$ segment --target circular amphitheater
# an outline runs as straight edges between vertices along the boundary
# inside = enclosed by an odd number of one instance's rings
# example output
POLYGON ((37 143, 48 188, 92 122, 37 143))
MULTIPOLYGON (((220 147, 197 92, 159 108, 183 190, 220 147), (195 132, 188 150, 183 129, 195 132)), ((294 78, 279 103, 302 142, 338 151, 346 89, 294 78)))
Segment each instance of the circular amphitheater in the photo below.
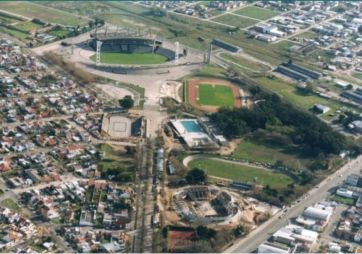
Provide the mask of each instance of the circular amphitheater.
POLYGON ((186 187, 181 190, 174 193, 172 197, 173 205, 176 212, 181 218, 181 219, 190 223, 205 224, 218 224, 231 222, 235 218, 240 217, 240 210, 238 205, 231 194, 216 187, 204 186, 192 186, 190 187, 186 187))

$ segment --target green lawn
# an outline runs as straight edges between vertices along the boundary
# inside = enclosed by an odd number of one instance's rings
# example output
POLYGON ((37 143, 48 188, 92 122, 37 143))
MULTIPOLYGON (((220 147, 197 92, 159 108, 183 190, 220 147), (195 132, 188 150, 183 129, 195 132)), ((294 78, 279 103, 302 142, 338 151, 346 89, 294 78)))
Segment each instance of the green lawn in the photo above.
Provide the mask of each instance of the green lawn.
POLYGON ((353 72, 352 75, 354 77, 362 80, 362 73, 360 72, 353 72))
POLYGON ((29 18, 37 18, 45 22, 61 24, 70 26, 74 26, 87 24, 86 20, 69 13, 50 8, 44 6, 29 2, 18 2, 9 1, 5 2, 0 2, 0 9, 3 10, 8 11, 15 14, 22 15, 29 18))
POLYGON ((258 22, 255 20, 246 18, 231 14, 226 14, 221 16, 220 16, 213 19, 211 20, 218 22, 229 25, 242 28, 248 27, 258 22))
POLYGON ((352 206, 353 205, 355 204, 355 200, 352 198, 347 198, 336 195, 332 195, 330 198, 330 200, 335 201, 339 203, 340 203, 352 206))
POLYGON ((292 38, 307 39, 313 39, 317 37, 318 35, 318 34, 310 30, 309 30, 305 32, 304 32, 292 37, 292 38))
POLYGON ((231 157, 238 159, 244 159, 253 161, 258 162, 275 164, 278 160, 279 161, 283 162, 286 166, 298 169, 302 167, 302 166, 307 167, 314 159, 306 154, 307 152, 297 147, 292 147, 287 145, 280 142, 276 139, 261 137, 253 137, 251 138, 243 139, 234 151, 231 157))
POLYGON ((42 26, 38 24, 31 22, 20 22, 22 23, 18 23, 14 26, 17 28, 25 31, 29 31, 41 28, 42 26))
POLYGON ((214 84, 216 85, 208 84, 199 84, 198 89, 198 104, 203 105, 221 106, 225 106, 232 107, 234 104, 234 100, 232 91, 230 87, 222 85, 220 85, 214 84))
POLYGON ((260 71, 260 72, 269 70, 269 67, 260 63, 254 62, 244 58, 240 56, 237 56, 226 53, 222 53, 221 56, 223 58, 245 67, 246 68, 251 69, 254 71, 260 71))
MULTIPOLYGON (((112 64, 143 64, 141 65, 148 64, 160 64, 166 62, 167 58, 165 56, 157 54, 149 53, 126 53, 114 52, 116 53, 110 52, 103 52, 105 53, 101 53, 101 63, 112 64)), ((95 54, 90 57, 91 60, 95 61, 96 60, 96 56, 95 54)))
POLYGON ((5 199, 0 203, 1 206, 6 207, 12 210, 19 212, 21 209, 20 207, 16 202, 9 198, 5 199))
POLYGON ((64 38, 68 36, 70 32, 70 31, 65 29, 63 30, 53 30, 49 31, 49 35, 50 34, 59 38, 64 38))
POLYGON ((30 35, 27 33, 16 30, 8 28, 2 27, 0 27, 0 31, 4 32, 22 41, 23 41, 30 35))
POLYGON ((0 22, 4 24, 10 24, 16 22, 23 21, 23 20, 17 17, 3 13, 0 13, 0 22))
POLYGON ((335 113, 336 109, 345 108, 351 110, 356 110, 356 107, 348 106, 339 102, 332 100, 320 97, 314 94, 306 94, 301 91, 294 85, 284 81, 278 78, 271 79, 266 77, 258 77, 254 79, 262 86, 267 89, 278 94, 284 98, 291 103, 301 108, 308 110, 315 104, 322 104, 327 106, 331 108, 331 110, 325 114, 335 113))
POLYGON ((254 6, 248 6, 234 12, 236 14, 237 14, 253 18, 257 19, 264 20, 271 18, 280 14, 279 12, 267 9, 254 6))
POLYGON ((208 159, 197 159, 190 162, 188 166, 192 168, 198 167, 206 171, 208 175, 213 176, 220 177, 228 179, 237 181, 255 183, 260 184, 264 186, 268 185, 272 188, 280 189, 293 182, 288 176, 281 174, 249 166, 240 165, 208 159))

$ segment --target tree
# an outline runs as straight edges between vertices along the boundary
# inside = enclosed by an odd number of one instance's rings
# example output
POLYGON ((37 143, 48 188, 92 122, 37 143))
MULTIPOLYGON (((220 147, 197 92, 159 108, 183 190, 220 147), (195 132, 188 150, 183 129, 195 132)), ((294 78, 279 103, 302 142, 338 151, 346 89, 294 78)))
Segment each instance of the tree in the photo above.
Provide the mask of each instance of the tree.
POLYGON ((101 26, 103 26, 105 23, 104 19, 98 18, 99 17, 95 18, 95 21, 94 22, 96 27, 101 26))
POLYGON ((196 228, 196 232, 199 238, 207 240, 208 239, 215 237, 216 233, 216 231, 212 229, 210 229, 204 226, 199 226, 196 228))
POLYGON ((204 183, 206 181, 207 177, 206 173, 203 170, 198 168, 194 168, 187 173, 186 177, 186 181, 190 184, 197 184, 204 183))
POLYGON ((119 100, 119 105, 124 108, 128 110, 129 109, 133 107, 134 105, 134 101, 131 96, 127 95, 122 98, 124 99, 119 100))
POLYGON ((300 184, 303 185, 305 185, 311 182, 313 178, 313 177, 312 173, 306 170, 303 170, 300 174, 299 176, 300 180, 300 184))
POLYGON ((88 22, 88 26, 91 28, 93 28, 95 24, 96 23, 92 20, 89 20, 88 22))

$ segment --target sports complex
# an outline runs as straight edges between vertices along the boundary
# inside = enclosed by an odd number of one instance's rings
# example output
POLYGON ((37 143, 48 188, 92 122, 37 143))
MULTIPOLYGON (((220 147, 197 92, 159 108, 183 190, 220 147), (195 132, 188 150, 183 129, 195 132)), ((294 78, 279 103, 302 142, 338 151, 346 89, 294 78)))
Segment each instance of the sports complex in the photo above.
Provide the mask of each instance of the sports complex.
POLYGON ((221 107, 233 107, 240 108, 242 105, 242 90, 237 86, 226 80, 218 79, 191 79, 187 81, 186 89, 186 99, 191 106, 197 109, 207 112, 215 112, 221 107))

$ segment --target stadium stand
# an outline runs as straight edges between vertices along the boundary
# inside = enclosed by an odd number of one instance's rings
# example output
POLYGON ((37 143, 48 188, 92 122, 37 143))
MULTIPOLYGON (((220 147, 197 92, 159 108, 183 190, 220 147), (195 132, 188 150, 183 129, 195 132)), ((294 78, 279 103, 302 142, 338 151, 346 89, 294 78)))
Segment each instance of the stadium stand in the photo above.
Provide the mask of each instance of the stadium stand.
POLYGON ((234 52, 238 52, 239 50, 239 48, 230 44, 217 39, 213 39, 212 44, 213 45, 217 46, 224 49, 228 51, 234 52))
POLYGON ((289 63, 283 63, 283 67, 284 66, 296 72, 303 74, 303 75, 313 79, 319 79, 321 76, 321 74, 319 73, 308 69, 297 65, 295 64, 291 61, 287 62, 289 63))
POLYGON ((356 94, 357 92, 357 94, 362 96, 362 89, 361 88, 357 88, 355 91, 356 94))
POLYGON ((289 69, 282 66, 278 66, 275 70, 275 71, 280 73, 286 76, 294 79, 300 81, 307 81, 308 79, 309 78, 299 73, 289 69))
POLYGON ((340 95, 343 97, 353 101, 361 105, 362 105, 362 95, 357 94, 349 91, 344 91, 346 92, 342 92, 340 95))

